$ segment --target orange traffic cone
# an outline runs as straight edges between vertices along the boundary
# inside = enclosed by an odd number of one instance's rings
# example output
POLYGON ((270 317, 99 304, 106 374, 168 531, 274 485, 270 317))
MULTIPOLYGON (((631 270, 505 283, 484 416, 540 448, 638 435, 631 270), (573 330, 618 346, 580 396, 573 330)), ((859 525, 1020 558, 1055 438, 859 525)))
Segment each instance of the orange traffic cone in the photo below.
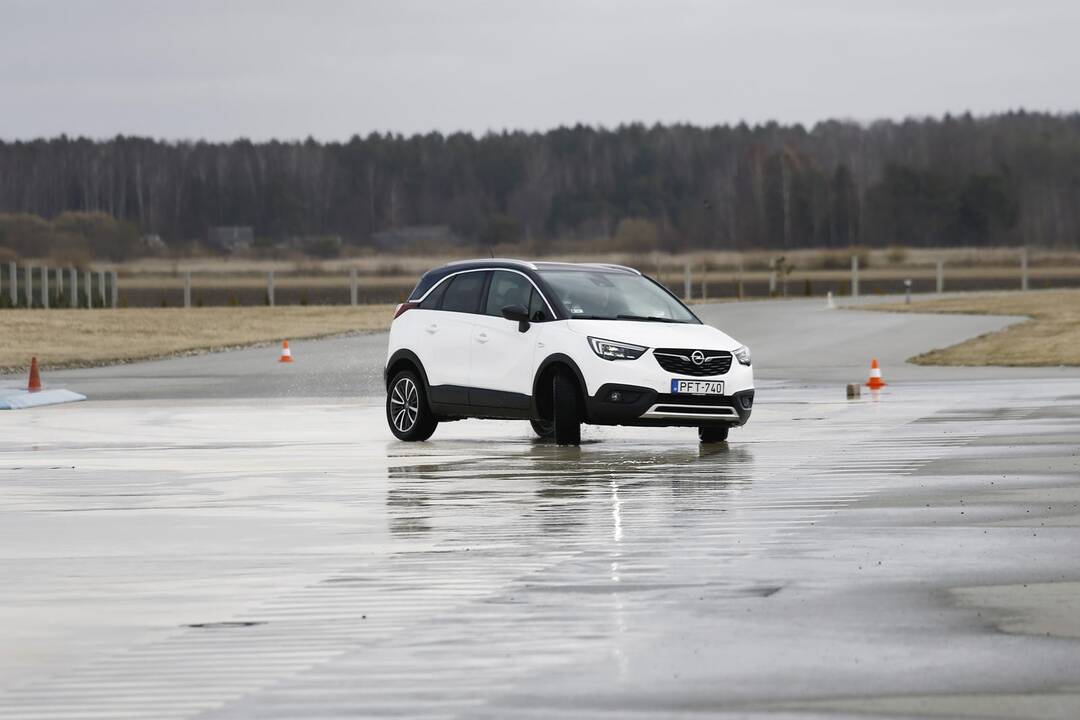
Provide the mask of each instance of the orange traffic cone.
POLYGON ((42 390, 42 384, 38 364, 36 357, 33 357, 31 362, 28 386, 27 388, 29 392, 37 392, 42 390))
POLYGON ((293 359, 289 345, 289 341, 284 339, 283 343, 280 357, 279 358, 279 363, 292 363, 293 359))
POLYGON ((872 360, 869 381, 865 384, 871 389, 879 389, 887 385, 886 384, 883 379, 878 360, 876 358, 872 360))

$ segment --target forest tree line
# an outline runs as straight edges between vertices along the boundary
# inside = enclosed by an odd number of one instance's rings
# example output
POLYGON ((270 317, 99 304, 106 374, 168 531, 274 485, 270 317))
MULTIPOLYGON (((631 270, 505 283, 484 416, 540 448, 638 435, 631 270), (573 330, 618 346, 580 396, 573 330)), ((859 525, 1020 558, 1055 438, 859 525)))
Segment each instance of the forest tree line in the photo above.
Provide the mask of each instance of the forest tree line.
POLYGON ((340 236, 346 244, 367 245, 378 232, 420 226, 448 226, 457 238, 480 245, 519 243, 532 250, 551 246, 552 240, 588 251, 594 242, 620 238, 637 250, 734 249, 738 250, 834 247, 1034 245, 1061 248, 1080 248, 1080 116, 1017 112, 978 118, 962 116, 865 124, 831 121, 812 126, 770 124, 754 126, 627 125, 612 129, 579 126, 536 132, 399 136, 377 133, 343 142, 175 142, 124 136, 102 141, 68 137, 0 143, 0 244, 22 255, 41 255, 50 233, 19 231, 41 218, 77 234, 81 225, 98 229, 90 246, 95 254, 120 259, 139 248, 132 236, 156 234, 174 248, 205 238, 211 226, 251 226, 263 243, 281 238, 340 236), (115 220, 124 240, 103 239, 102 216, 115 220))

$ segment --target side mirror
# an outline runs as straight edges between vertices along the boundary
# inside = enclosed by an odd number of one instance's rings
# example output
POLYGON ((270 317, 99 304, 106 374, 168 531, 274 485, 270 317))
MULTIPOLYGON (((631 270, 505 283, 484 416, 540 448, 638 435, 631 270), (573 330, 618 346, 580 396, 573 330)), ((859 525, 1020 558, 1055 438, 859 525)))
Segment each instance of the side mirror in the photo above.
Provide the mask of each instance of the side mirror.
POLYGON ((518 330, 522 333, 527 332, 530 326, 529 315, 527 308, 522 305, 510 305, 502 308, 501 310, 503 317, 509 320, 518 322, 518 330))

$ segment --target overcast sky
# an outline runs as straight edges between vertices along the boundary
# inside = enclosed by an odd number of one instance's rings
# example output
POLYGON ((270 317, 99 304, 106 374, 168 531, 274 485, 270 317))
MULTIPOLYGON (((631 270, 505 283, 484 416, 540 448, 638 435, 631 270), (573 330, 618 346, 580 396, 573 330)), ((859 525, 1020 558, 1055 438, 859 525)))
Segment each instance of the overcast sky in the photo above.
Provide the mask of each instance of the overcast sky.
POLYGON ((467 0, 290 0, 0 0, 0 138, 21 139, 64 133, 102 138, 124 133, 177 139, 294 138, 342 139, 376 130, 406 133, 461 130, 540 129, 579 122, 611 126, 627 122, 683 121, 698 124, 777 121, 810 123, 832 117, 864 120, 965 112, 981 114, 1019 108, 1055 111, 1080 110, 1080 3, 1076 0, 792 0, 785 2, 761 0, 534 0, 530 2, 467 0))

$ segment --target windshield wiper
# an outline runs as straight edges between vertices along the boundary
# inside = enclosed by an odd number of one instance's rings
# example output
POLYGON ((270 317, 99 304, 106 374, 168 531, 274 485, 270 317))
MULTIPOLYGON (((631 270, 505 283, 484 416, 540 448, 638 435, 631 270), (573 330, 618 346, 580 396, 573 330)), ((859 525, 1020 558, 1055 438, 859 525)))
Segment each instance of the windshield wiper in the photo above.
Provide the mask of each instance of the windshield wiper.
POLYGON ((668 323, 687 324, 683 321, 655 316, 644 316, 625 314, 619 314, 615 316, 572 314, 570 319, 579 320, 624 320, 668 323))
POLYGON ((636 315, 618 314, 615 319, 623 320, 646 321, 652 322, 675 323, 681 324, 684 322, 675 319, 659 317, 657 316, 640 316, 636 315))

